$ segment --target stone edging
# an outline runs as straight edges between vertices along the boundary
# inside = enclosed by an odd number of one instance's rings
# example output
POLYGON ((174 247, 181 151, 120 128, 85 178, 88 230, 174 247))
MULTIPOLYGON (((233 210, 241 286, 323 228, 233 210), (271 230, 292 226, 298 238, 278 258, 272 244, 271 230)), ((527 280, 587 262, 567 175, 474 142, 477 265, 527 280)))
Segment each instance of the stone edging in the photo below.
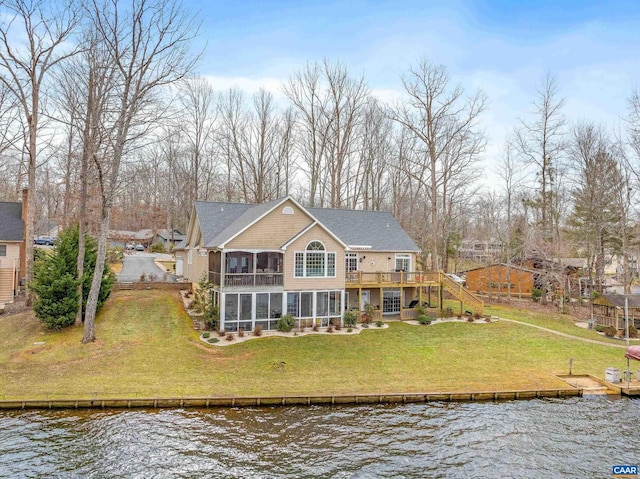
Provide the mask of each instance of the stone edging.
POLYGON ((263 331, 260 336, 256 336, 251 332, 244 333, 244 337, 239 337, 237 332, 233 333, 234 339, 229 341, 224 337, 219 336, 217 332, 210 332, 210 338, 203 338, 204 331, 198 338, 207 345, 223 347, 242 343, 251 340, 255 340, 274 337, 291 338, 301 337, 309 335, 324 335, 328 336, 351 335, 359 334, 364 330, 381 330, 389 328, 387 324, 384 324, 380 327, 371 324, 369 328, 364 328, 360 325, 354 328, 349 332, 347 327, 341 327, 339 331, 334 329, 332 333, 327 333, 326 328, 319 328, 319 331, 313 331, 312 328, 305 328, 304 332, 300 332, 295 329, 288 333, 276 331, 263 331), (211 338, 215 338, 220 341, 211 343, 207 340, 211 338))

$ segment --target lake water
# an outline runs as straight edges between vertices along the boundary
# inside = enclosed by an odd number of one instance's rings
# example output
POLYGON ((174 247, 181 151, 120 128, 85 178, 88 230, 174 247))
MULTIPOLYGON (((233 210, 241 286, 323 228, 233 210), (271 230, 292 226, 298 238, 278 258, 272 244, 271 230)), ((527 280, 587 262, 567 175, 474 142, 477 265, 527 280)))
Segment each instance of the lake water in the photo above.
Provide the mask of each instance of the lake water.
POLYGON ((190 410, 22 411, 0 413, 0 478, 192 478, 348 477, 429 478, 610 478, 612 465, 640 464, 640 400, 600 397, 570 399, 475 403, 439 403, 342 407, 306 407, 190 410))

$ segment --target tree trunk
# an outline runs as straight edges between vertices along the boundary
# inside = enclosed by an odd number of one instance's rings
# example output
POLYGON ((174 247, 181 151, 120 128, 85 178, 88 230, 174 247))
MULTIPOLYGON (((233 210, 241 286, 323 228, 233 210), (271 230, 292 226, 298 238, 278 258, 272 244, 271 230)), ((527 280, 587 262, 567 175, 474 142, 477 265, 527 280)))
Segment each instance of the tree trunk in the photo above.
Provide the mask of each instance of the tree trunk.
POLYGON ((100 290, 105 267, 106 249, 110 218, 110 206, 102 209, 102 217, 98 245, 96 262, 90 291, 88 296, 85 320, 84 321, 84 334, 82 339, 82 343, 87 343, 95 341, 95 319, 100 290))

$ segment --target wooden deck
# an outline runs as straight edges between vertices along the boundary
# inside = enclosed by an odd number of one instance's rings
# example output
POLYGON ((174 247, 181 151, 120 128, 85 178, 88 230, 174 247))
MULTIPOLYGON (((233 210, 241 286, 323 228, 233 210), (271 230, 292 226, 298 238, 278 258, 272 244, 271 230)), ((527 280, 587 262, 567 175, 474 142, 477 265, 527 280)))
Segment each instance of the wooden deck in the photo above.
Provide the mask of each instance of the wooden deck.
POLYGON ((424 288, 431 287, 442 288, 447 291, 458 300, 472 308, 476 313, 483 314, 484 302, 467 289, 454 281, 448 276, 441 271, 419 272, 371 272, 354 271, 345 274, 345 288, 369 289, 400 288, 414 287, 417 288, 424 288))
POLYGON ((345 288, 373 288, 396 287, 416 287, 439 286, 441 281, 439 272, 379 272, 371 273, 359 271, 345 273, 345 288))

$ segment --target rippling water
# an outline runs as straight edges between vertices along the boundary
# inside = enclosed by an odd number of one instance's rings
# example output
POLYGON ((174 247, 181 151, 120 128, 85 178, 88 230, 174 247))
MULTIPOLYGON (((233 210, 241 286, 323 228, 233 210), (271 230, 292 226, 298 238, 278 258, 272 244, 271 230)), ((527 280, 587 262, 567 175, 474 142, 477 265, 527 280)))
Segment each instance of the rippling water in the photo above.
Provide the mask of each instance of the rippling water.
POLYGON ((249 409, 112 411, 20 412, 0 413, 0 477, 25 478, 168 478, 371 477, 522 478, 611 477, 611 465, 640 463, 640 400, 595 397, 557 400, 539 400, 487 403, 442 403, 345 407, 302 407, 249 409))

